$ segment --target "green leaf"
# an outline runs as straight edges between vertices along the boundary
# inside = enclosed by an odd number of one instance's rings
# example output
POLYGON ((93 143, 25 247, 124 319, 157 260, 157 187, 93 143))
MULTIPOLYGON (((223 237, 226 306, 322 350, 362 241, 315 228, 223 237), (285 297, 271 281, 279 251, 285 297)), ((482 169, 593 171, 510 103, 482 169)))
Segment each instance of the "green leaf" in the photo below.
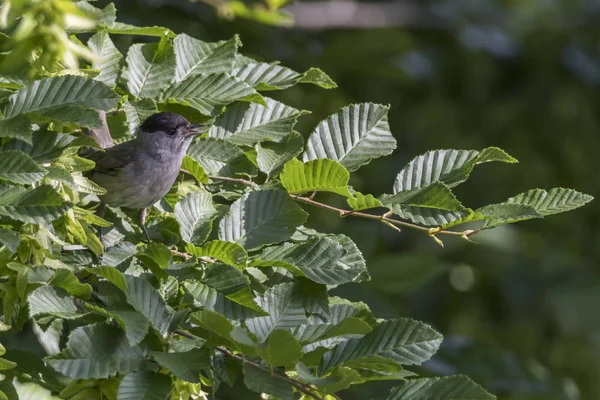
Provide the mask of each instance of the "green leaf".
POLYGON ((0 228, 0 241, 11 253, 15 253, 19 244, 20 240, 19 233, 11 230, 5 229, 0 228))
POLYGON ((123 78, 127 80, 127 86, 130 93, 139 98, 147 98, 156 99, 169 86, 175 75, 175 55, 173 51, 173 46, 168 38, 164 37, 158 42, 143 44, 135 44, 130 47, 126 58, 127 66, 123 73, 123 78))
POLYGON ((15 150, 10 150, 6 151, 0 151, 0 179, 7 180, 11 182, 23 184, 32 184, 40 180, 47 172, 47 170, 38 164, 29 156, 25 153, 15 150))
POLYGON ((214 43, 207 43, 194 38, 185 34, 180 34, 174 40, 174 48, 177 61, 177 67, 175 81, 179 82, 190 76, 202 74, 207 74, 227 72, 232 69, 237 49, 242 44, 237 35, 226 41, 221 41, 214 43))
POLYGON ((210 127, 209 136, 228 140, 234 144, 250 146, 265 141, 282 142, 292 131, 299 116, 307 113, 288 106, 269 98, 265 98, 266 105, 240 102, 228 107, 226 111, 216 119, 215 123, 210 127))
POLYGON ((458 375, 454 376, 411 379, 405 381, 393 389, 386 400, 419 400, 423 399, 442 400, 495 400, 496 398, 470 379, 463 375, 458 375))
POLYGON ((60 269, 55 271, 54 275, 48 283, 49 284, 63 289, 73 296, 79 298, 86 300, 90 298, 92 292, 92 288, 89 284, 85 283, 86 284, 81 283, 77 277, 72 271, 65 269, 60 269))
POLYGON ((153 114, 158 112, 157 107, 154 101, 150 99, 131 100, 127 99, 123 104, 123 108, 125 112, 130 133, 134 134, 139 126, 143 123, 144 120, 153 114))
POLYGON ((560 188, 554 188, 547 191, 540 189, 533 189, 510 198, 504 203, 508 204, 512 204, 530 206, 540 215, 545 216, 573 210, 584 205, 593 200, 593 196, 578 192, 572 189, 560 188))
POLYGON ((114 108, 119 100, 119 96, 103 83, 78 76, 66 75, 57 77, 47 78, 35 81, 17 91, 9 97, 8 103, 3 113, 6 118, 11 118, 21 114, 45 111, 56 107, 68 105, 78 105, 103 110, 114 108))
POLYGON ((105 30, 109 33, 113 34, 134 35, 162 37, 166 37, 173 38, 176 36, 170 29, 163 27, 158 26, 146 27, 140 27, 129 24, 118 22, 113 23, 105 30))
POLYGON ((68 123, 76 124, 82 127, 93 128, 99 128, 103 125, 96 110, 75 105, 67 105, 65 106, 60 106, 43 111, 39 114, 36 114, 37 118, 54 122, 58 122, 59 124, 68 123))
POLYGON ((127 284, 127 290, 125 293, 129 304, 137 311, 144 315, 150 322, 153 327, 164 337, 167 333, 172 318, 172 314, 168 309, 163 299, 158 290, 153 287, 150 282, 142 278, 129 275, 125 275, 125 279, 127 284))
POLYGON ((137 311, 146 317, 157 331, 164 336, 167 332, 170 323, 172 318, 172 314, 167 307, 163 299, 158 290, 154 288, 150 282, 142 278, 124 274, 115 268, 106 266, 101 266, 94 268, 88 269, 89 272, 104 277, 125 293, 128 303, 137 311))
POLYGON ((444 183, 451 188, 467 180, 472 170, 476 164, 492 161, 498 161, 512 163, 517 161, 500 149, 492 147, 485 149, 480 152, 475 150, 440 150, 430 151, 417 157, 407 164, 397 175, 394 185, 394 194, 401 192, 428 186, 439 181, 444 183))
POLYGON ((404 365, 418 365, 427 360, 436 352, 442 342, 442 335, 435 331, 426 324, 409 319, 402 318, 398 319, 383 321, 362 338, 348 340, 337 345, 323 356, 319 369, 319 376, 334 367, 342 365, 349 361, 358 360, 375 356, 387 358, 404 365))
POLYGON ((198 138, 192 142, 188 150, 187 155, 198 162, 203 169, 210 175, 223 175, 227 172, 228 164, 232 163, 244 156, 244 154, 240 148, 222 139, 208 138, 198 138))
POLYGON ((314 84, 321 87, 325 89, 332 89, 337 88, 337 84, 324 72, 318 68, 313 67, 306 71, 303 75, 300 80, 301 83, 309 83, 314 84))
POLYGON ((384 207, 381 201, 370 194, 365 195, 360 192, 352 192, 352 197, 347 197, 347 202, 353 210, 358 211, 375 208, 384 207))
POLYGON ((86 307, 91 311, 108 318, 114 319, 125 332, 128 343, 132 346, 140 343, 145 337, 148 332, 149 322, 145 316, 126 305, 118 306, 111 306, 104 308, 86 304, 86 307))
POLYGON ((355 317, 347 317, 336 323, 304 324, 298 326, 293 329, 292 333, 297 340, 303 345, 303 352, 306 353, 316 349, 318 347, 332 348, 336 344, 342 341, 344 337, 359 335, 363 335, 368 333, 373 330, 367 323, 360 319, 355 317))
POLYGON ((208 184, 209 180, 208 176, 202 167, 199 162, 188 156, 184 156, 181 167, 182 171, 186 172, 193 176, 198 182, 204 184, 208 184))
POLYGON ((339 261, 346 253, 343 246, 331 237, 316 237, 300 244, 286 243, 282 245, 265 249, 251 265, 256 266, 272 266, 283 267, 300 276, 304 276, 318 283, 330 285, 334 285, 351 282, 365 274, 366 270, 363 265, 355 264, 350 266, 339 261))
POLYGON ((152 352, 150 353, 153 357, 162 367, 170 369, 173 374, 178 378, 193 383, 200 383, 200 373, 204 370, 210 370, 211 364, 210 356, 209 352, 204 349, 194 349, 184 352, 164 353, 166 352, 152 352))
POLYGON ((204 74, 191 76, 180 82, 173 84, 163 93, 162 98, 163 102, 172 101, 191 106, 206 115, 216 115, 220 113, 224 106, 237 100, 250 101, 265 104, 261 95, 250 86, 234 77, 224 73, 218 74, 204 74))
POLYGON ((53 220, 59 217, 70 208, 69 204, 64 202, 62 198, 52 187, 44 185, 32 189, 26 190, 21 187, 0 184, 0 214, 13 219, 24 222, 39 223, 45 223, 53 220))
POLYGON ((531 206, 520 204, 511 204, 501 203, 484 206, 475 211, 474 215, 469 217, 469 221, 484 220, 484 223, 481 229, 488 229, 499 225, 517 222, 534 218, 542 218, 544 217, 531 206))
POLYGON ((31 124, 28 119, 24 116, 18 116, 8 119, 0 119, 0 137, 6 137, 15 138, 20 140, 31 145, 32 141, 32 131, 31 124))
POLYGON ((224 316, 212 310, 203 310, 194 312, 190 316, 190 321, 201 328, 213 333, 218 336, 231 341, 231 336, 230 334, 233 328, 232 323, 224 316))
POLYGON ((120 71, 121 63, 123 57, 110 38, 110 37, 106 31, 100 31, 90 38, 87 43, 88 46, 92 52, 96 56, 92 61, 93 68, 98 70, 101 72, 94 79, 104 83, 109 86, 115 86, 120 71))
POLYGON ((211 194, 206 191, 197 191, 189 194, 182 198, 174 207, 174 215, 180 226, 180 233, 183 240, 190 243, 200 243, 204 242, 210 233, 212 226, 212 221, 218 214, 213 202, 211 194))
POLYGON ((278 190, 263 190, 246 194, 232 204, 229 213, 221 220, 219 230, 219 238, 226 241, 235 242, 242 245, 247 249, 253 249, 261 246, 286 240, 294 233, 295 229, 306 221, 307 215, 286 193, 278 190))
MULTIPOLYGON (((12 383, 17 395, 16 399, 21 400, 60 400, 60 398, 56 396, 53 396, 51 391, 33 382, 29 382, 21 383, 18 379, 14 379, 12 383)), ((14 400, 12 397, 10 400, 14 400)))
POLYGON ((161 243, 150 243, 143 251, 138 253, 137 256, 156 277, 161 280, 166 279, 168 275, 164 270, 168 268, 172 254, 170 249, 165 245, 161 243))
POLYGON ((208 257, 216 259, 230 265, 243 269, 246 267, 248 255, 244 248, 235 243, 218 240, 207 242, 203 247, 198 247, 191 244, 186 245, 186 251, 190 254, 197 257, 208 257))
POLYGON ((29 294, 28 298, 29 308, 29 314, 31 318, 40 315, 52 315, 60 318, 73 319, 83 316, 83 314, 78 312, 77 308, 70 294, 61 288, 49 286, 41 286, 29 294))
POLYGON ((262 317, 258 317, 246 320, 246 326, 261 342, 266 340, 275 329, 289 329, 306 322, 307 318, 303 307, 301 299, 294 295, 294 285, 290 283, 283 283, 270 288, 262 295, 257 297, 256 301, 262 309, 266 311, 269 315, 262 317))
POLYGON ((245 363, 243 366, 244 378, 244 383, 248 389, 258 393, 267 393, 283 400, 292 400, 293 398, 292 386, 286 382, 281 380, 275 379, 267 372, 254 368, 245 363))
POLYGON ((292 365, 301 358, 301 347, 299 343, 289 331, 280 329, 274 329, 271 333, 262 346, 257 348, 258 353, 270 366, 279 366, 292 365))
POLYGON ((206 268, 205 274, 202 282, 192 281, 188 281, 184 282, 184 286, 196 301, 205 308, 211 310, 218 312, 232 319, 244 319, 265 314, 263 310, 257 305, 253 298, 253 294, 250 288, 250 281, 241 271, 231 266, 220 264, 212 264, 206 268))
POLYGON ((456 220, 466 217, 471 211, 463 206, 458 200, 445 183, 438 181, 428 185, 398 192, 393 195, 382 195, 380 199, 383 205, 387 207, 396 214, 402 218, 426 225, 446 225, 456 220))
POLYGON ((172 388, 171 378, 166 375, 145 370, 143 371, 129 373, 123 377, 119 385, 117 396, 118 400, 163 400, 167 398, 172 388))
POLYGON ((302 137, 299 133, 294 131, 285 138, 283 142, 279 143, 267 142, 259 143, 255 146, 256 156, 256 161, 260 171, 270 176, 274 176, 281 167, 289 160, 295 157, 301 153, 304 145, 304 141, 302 137))
POLYGON ((294 158, 286 163, 280 176, 281 182, 286 189, 291 194, 299 194, 308 192, 319 191, 336 193, 349 198, 353 197, 348 190, 349 173, 341 164, 336 161, 328 159, 319 159, 310 161, 303 163, 299 160, 294 158))
POLYGON ((138 346, 130 346, 127 342, 124 332, 116 327, 101 323, 97 323, 78 327, 71 333, 65 349, 60 353, 45 359, 46 363, 59 372, 68 377, 86 379, 91 378, 102 379, 118 373, 126 374, 143 368, 145 352, 138 346))
POLYGON ((230 73, 233 75, 259 90, 278 90, 288 88, 300 82, 305 83, 311 83, 327 89, 337 87, 330 77, 317 68, 312 68, 302 74, 285 67, 275 64, 250 62, 236 68, 230 73))
POLYGON ((304 161, 327 158, 338 161, 349 171, 353 171, 366 164, 372 159, 391 154, 396 147, 396 142, 390 131, 387 114, 390 107, 371 103, 363 103, 345 107, 340 111, 321 122, 309 137, 303 157, 304 161))

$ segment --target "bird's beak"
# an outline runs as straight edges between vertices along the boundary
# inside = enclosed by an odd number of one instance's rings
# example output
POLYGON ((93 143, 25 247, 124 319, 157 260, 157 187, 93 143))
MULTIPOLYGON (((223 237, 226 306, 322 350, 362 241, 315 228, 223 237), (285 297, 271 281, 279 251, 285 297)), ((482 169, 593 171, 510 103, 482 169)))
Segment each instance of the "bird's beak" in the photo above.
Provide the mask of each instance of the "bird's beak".
POLYGON ((205 124, 197 124, 195 125, 192 124, 188 125, 184 133, 185 136, 193 136, 201 134, 207 131, 209 127, 209 125, 205 124))

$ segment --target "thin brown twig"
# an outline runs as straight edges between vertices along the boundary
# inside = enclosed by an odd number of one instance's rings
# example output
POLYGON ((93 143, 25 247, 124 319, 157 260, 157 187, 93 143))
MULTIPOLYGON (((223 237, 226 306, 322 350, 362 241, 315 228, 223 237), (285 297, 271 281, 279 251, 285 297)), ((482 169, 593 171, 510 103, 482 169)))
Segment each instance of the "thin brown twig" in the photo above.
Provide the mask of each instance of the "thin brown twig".
MULTIPOLYGON (((214 349, 222 353, 227 357, 249 366, 255 369, 268 374, 275 379, 283 381, 287 383, 306 395, 317 400, 321 400, 321 397, 312 392, 310 385, 298 381, 281 374, 276 373, 271 369, 249 360, 239 354, 235 354, 230 350, 220 346, 215 346, 214 349)), ((182 330, 174 330, 175 333, 190 339, 195 339, 195 336, 182 330)))
POLYGON ((233 178, 229 177, 217 176, 210 175, 208 179, 215 180, 226 181, 228 182, 237 183, 252 187, 253 188, 257 188, 258 186, 257 184, 251 181, 239 178, 233 178))
MULTIPOLYGON (((382 215, 370 214, 353 210, 346 210, 313 200, 315 191, 309 197, 305 197, 298 195, 290 194, 291 197, 299 201, 321 208, 336 212, 342 217, 353 216, 367 219, 378 220, 388 225, 391 224, 417 230, 424 232, 433 237, 438 234, 451 235, 464 237, 469 236, 478 232, 478 230, 472 231, 468 231, 465 236, 465 232, 446 230, 440 227, 434 228, 430 228, 391 218, 392 212, 387 212, 382 215)), ((227 181, 241 184, 255 188, 259 186, 255 183, 248 180, 235 178, 215 176, 209 176, 210 179, 227 181)))

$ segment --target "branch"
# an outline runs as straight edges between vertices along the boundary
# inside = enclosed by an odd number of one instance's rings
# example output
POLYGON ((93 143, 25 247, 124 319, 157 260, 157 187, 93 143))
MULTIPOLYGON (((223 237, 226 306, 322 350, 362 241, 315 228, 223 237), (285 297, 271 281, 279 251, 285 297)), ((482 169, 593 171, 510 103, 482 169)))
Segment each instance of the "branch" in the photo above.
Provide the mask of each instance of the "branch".
MULTIPOLYGON (((299 391, 312 398, 317 400, 321 400, 321 397, 315 394, 311 391, 312 387, 308 384, 303 383, 288 377, 287 375, 283 375, 276 373, 272 370, 258 363, 248 360, 241 355, 234 353, 230 350, 220 346, 215 346, 214 349, 225 355, 225 356, 243 364, 245 364, 255 369, 268 374, 275 379, 283 381, 294 387, 299 391)), ((182 330, 174 330, 175 333, 187 338, 193 339, 197 338, 195 336, 182 330)))
MULTIPOLYGON (((454 231, 445 230, 441 227, 436 227, 430 228, 391 218, 392 212, 387 212, 382 215, 370 214, 353 210, 346 210, 313 200, 316 193, 315 191, 308 197, 303 197, 298 195, 288 194, 293 198, 297 200, 317 207, 336 212, 342 217, 352 216, 380 221, 394 229, 399 230, 398 226, 404 227, 420 231, 425 232, 439 244, 443 245, 435 235, 439 234, 460 236, 464 239, 470 240, 467 238, 480 230, 454 231)), ((216 176, 208 176, 213 180, 219 180, 232 182, 245 185, 255 189, 259 187, 256 183, 248 180, 235 178, 216 176)))
POLYGON ((213 175, 209 176, 209 179, 213 180, 217 180, 231 182, 241 184, 248 186, 249 186, 255 189, 259 187, 258 186, 257 184, 251 181, 243 179, 219 176, 211 176, 213 175))

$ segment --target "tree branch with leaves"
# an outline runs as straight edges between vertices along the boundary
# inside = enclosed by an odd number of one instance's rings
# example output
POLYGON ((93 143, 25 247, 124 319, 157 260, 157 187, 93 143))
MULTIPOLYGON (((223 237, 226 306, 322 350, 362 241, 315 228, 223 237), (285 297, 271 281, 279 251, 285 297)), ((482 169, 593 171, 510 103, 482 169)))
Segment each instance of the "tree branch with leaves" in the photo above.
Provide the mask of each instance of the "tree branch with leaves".
POLYGON ((351 104, 318 124, 306 141, 294 127, 304 112, 263 95, 303 83, 331 90, 337 85, 316 67, 300 73, 283 66, 256 61, 239 53, 240 38, 210 43, 160 27, 139 27, 117 22, 115 7, 100 9, 89 3, 51 0, 54 19, 63 21, 67 14, 94 20, 93 26, 64 29, 77 49, 87 49, 75 68, 60 61, 78 56, 68 45, 42 59, 36 58, 39 49, 20 37, 8 36, 0 64, 5 69, 0 79, 0 268, 2 300, 0 338, 10 339, 2 350, 0 392, 6 398, 59 394, 64 399, 93 398, 130 399, 132 393, 152 393, 153 398, 201 398, 239 380, 251 391, 290 400, 297 391, 307 398, 335 398, 338 391, 370 381, 393 380, 397 383, 387 399, 450 398, 490 399, 495 397, 465 376, 437 378, 420 377, 412 370, 436 354, 443 336, 428 325, 408 318, 378 319, 365 304, 329 295, 331 287, 370 279, 362 253, 349 236, 318 232, 305 226, 312 205, 340 215, 378 221, 394 229, 415 229, 439 241, 442 234, 468 238, 483 229, 571 210, 591 201, 591 197, 571 189, 532 190, 475 210, 463 206, 451 189, 466 180, 475 166, 485 162, 516 163, 515 159, 499 149, 430 151, 414 159, 399 171, 388 195, 363 194, 349 186, 350 174, 376 158, 390 155, 397 145, 387 120, 389 106, 370 103, 351 104), (128 211, 109 208, 103 218, 96 215, 97 197, 105 191, 83 175, 95 165, 78 154, 81 149, 101 147, 82 130, 109 127, 115 141, 131 140, 141 122, 152 113, 167 110, 179 113, 194 123, 214 120, 210 130, 191 144, 177 184, 152 210, 148 229, 153 242, 147 245, 128 211), (153 41, 131 45, 124 56, 112 40, 119 35, 137 35, 153 41), (314 198, 320 192, 334 193, 345 200, 349 208, 340 208, 314 198), (86 46, 76 38, 81 33, 91 34, 86 46), (98 228, 103 228, 106 248, 98 241, 98 228), (21 66, 34 65, 34 77, 21 66), (20 61, 8 58, 29 54, 20 61))

